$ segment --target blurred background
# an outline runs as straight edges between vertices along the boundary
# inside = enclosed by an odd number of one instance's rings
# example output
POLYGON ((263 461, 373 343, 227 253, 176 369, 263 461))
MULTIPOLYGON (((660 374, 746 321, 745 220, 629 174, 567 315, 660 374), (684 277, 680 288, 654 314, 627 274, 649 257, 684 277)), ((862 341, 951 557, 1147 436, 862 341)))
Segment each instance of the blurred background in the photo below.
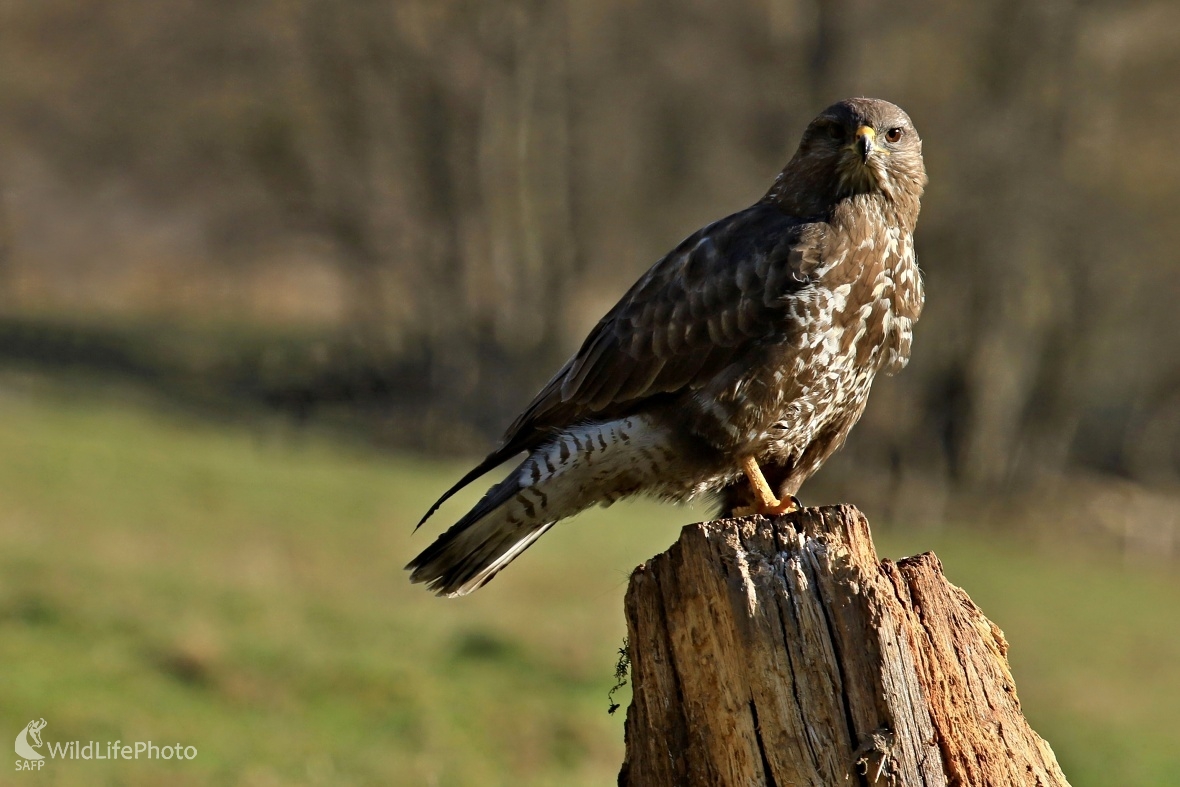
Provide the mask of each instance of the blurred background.
MULTIPOLYGON (((923 135, 930 182, 916 239, 928 295, 908 370, 879 384, 848 446, 802 491, 805 503, 854 502, 866 511, 890 557, 930 549, 1008 635, 1015 674, 1032 725, 1051 742, 1074 786, 1174 784, 1180 699, 1180 329, 1180 220, 1180 6, 1166 0, 899 2, 528 0, 239 0, 235 2, 0 2, 0 662, 0 726, 14 734, 31 718, 47 718, 46 741, 175 738, 200 749, 195 762, 51 762, 39 778, 55 783, 610 784, 622 758, 621 719, 606 715, 628 570, 675 540, 678 526, 711 513, 639 503, 587 514, 545 538, 506 575, 472 598, 444 603, 407 584, 400 567, 435 534, 408 535, 424 508, 479 456, 632 280, 689 232, 758 199, 789 157, 805 124, 835 99, 871 94, 903 105, 923 135)), ((443 510, 439 526, 479 495, 478 488, 443 510)))

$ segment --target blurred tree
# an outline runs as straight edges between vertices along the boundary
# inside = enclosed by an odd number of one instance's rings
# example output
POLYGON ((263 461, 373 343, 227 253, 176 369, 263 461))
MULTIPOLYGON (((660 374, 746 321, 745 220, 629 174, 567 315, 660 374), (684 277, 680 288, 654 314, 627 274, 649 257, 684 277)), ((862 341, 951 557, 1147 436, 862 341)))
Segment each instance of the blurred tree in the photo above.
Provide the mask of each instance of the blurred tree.
POLYGON ((873 3, 862 0, 761 0, 736 3, 597 0, 364 0, 343 4, 314 0, 43 2, 0 5, 0 229, 10 314, 97 310, 260 320, 255 304, 282 296, 310 315, 328 287, 292 285, 309 259, 330 266, 344 296, 334 330, 349 336, 299 375, 303 403, 331 397, 316 387, 353 374, 377 398, 397 399, 402 432, 421 435, 464 422, 492 437, 627 285, 688 231, 760 197, 815 110, 849 94, 879 95, 907 107, 925 137, 931 184, 917 238, 930 294, 909 371, 879 389, 851 443, 851 458, 886 475, 916 474, 981 493, 1080 468, 1118 472, 1154 483, 1178 483, 1174 293, 1180 290, 1180 228, 1170 214, 1180 192, 1180 157, 1166 136, 1180 118, 1179 7, 1167 1, 1060 0, 1032 5, 1009 0, 873 3))

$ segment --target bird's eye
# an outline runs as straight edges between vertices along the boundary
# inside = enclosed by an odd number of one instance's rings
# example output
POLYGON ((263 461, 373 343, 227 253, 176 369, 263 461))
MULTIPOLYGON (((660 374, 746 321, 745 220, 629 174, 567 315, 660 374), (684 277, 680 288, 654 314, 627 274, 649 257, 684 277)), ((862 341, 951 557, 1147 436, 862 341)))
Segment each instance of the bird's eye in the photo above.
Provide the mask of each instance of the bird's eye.
POLYGON ((886 141, 890 143, 897 143, 902 137, 905 131, 900 127, 893 127, 888 130, 885 136, 886 141))
POLYGON ((830 123, 826 129, 827 135, 833 140, 837 142, 842 141, 844 137, 844 129, 842 125, 838 123, 830 123))

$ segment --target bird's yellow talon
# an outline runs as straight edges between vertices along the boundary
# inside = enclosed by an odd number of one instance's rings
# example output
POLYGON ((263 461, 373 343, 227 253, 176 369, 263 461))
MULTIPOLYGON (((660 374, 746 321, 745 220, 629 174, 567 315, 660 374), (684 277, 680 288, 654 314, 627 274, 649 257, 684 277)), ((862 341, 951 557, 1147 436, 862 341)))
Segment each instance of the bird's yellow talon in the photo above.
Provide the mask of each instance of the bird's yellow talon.
POLYGON ((738 516, 745 516, 753 514, 774 515, 789 513, 800 508, 798 501, 792 494, 780 500, 773 493, 755 458, 751 456, 742 459, 742 469, 750 482, 755 500, 754 506, 735 509, 734 514, 738 516))
POLYGON ((767 510, 760 512, 766 514, 772 514, 776 515, 790 513, 799 509, 799 506, 794 496, 787 496, 780 501, 776 501, 767 508, 767 510))

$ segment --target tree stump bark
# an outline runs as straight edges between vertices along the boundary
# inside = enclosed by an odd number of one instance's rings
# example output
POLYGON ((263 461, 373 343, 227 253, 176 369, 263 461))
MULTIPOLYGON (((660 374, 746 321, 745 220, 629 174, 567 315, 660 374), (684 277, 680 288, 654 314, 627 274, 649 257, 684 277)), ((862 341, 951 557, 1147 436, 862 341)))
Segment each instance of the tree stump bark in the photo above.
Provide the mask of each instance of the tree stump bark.
POLYGON ((866 518, 852 506, 807 509, 784 516, 722 520, 687 526, 676 544, 634 571, 625 600, 633 697, 626 719, 626 757, 619 776, 619 785, 765 786, 892 785, 900 787, 1012 785, 1069 786, 1049 746, 1025 722, 1006 657, 1008 646, 1000 629, 988 620, 963 591, 946 581, 936 555, 927 553, 896 562, 878 560, 866 518))

